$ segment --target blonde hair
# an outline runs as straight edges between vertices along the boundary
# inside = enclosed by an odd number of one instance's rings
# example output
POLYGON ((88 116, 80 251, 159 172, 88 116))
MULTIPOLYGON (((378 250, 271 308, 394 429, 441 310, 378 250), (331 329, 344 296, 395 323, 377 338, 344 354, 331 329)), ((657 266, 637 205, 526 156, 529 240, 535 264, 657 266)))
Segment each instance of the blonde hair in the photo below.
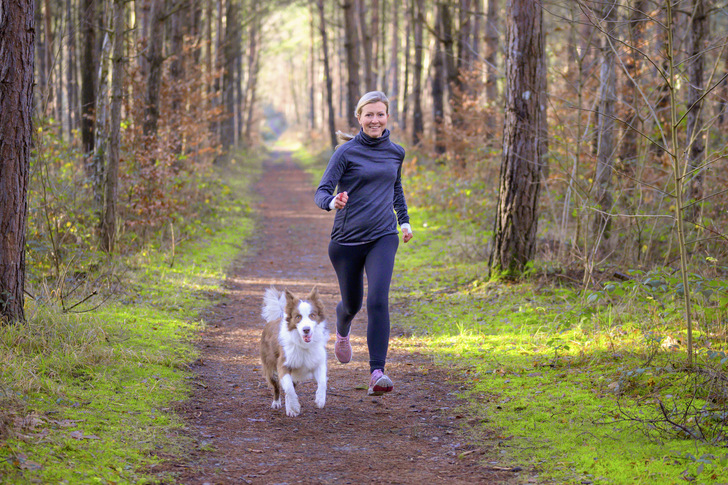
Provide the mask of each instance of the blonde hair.
MULTIPOLYGON (((371 91, 363 95, 359 100, 356 106, 355 115, 358 119, 364 106, 381 101, 385 106, 387 115, 389 115, 389 101, 386 95, 380 91, 371 91)), ((335 148, 335 149, 354 138, 354 135, 340 131, 336 131, 336 137, 339 144, 335 148)))
POLYGON ((363 95, 358 102, 355 110, 355 114, 357 118, 361 115, 362 110, 364 106, 372 103, 381 102, 385 105, 386 109, 387 115, 389 114, 389 101, 387 97, 383 92, 379 91, 372 91, 363 95))

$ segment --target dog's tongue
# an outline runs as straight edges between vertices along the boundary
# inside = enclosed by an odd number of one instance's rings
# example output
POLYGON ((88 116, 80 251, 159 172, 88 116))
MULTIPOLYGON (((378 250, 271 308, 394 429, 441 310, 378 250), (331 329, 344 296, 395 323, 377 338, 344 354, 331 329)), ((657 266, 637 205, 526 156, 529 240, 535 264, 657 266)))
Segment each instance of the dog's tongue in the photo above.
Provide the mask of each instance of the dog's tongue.
POLYGON ((303 337, 304 341, 308 343, 311 341, 311 336, 309 335, 307 335, 303 337))

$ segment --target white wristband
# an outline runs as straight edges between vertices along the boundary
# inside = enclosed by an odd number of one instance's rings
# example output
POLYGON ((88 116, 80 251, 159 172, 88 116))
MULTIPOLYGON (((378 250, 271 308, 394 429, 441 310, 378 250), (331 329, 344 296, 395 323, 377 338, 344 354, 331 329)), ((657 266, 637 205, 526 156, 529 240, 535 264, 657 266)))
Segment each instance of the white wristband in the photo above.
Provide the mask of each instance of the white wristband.
POLYGON ((412 231, 411 227, 409 223, 405 223, 400 225, 401 229, 404 230, 406 229, 408 232, 412 233, 412 231))
POLYGON ((335 195, 334 197, 329 204, 329 208, 330 210, 334 210, 335 209, 335 205, 336 197, 335 195))

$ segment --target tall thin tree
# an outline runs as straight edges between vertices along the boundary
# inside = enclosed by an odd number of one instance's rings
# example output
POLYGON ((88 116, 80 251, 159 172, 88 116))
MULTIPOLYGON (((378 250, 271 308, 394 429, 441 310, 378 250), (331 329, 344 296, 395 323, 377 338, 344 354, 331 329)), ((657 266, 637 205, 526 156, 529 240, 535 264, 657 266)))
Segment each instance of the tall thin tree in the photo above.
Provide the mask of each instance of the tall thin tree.
POLYGON ((595 191, 595 198, 599 211, 595 216, 594 231, 597 237, 610 238, 611 219, 610 214, 613 205, 612 182, 612 175, 615 153, 615 118, 616 96, 615 51, 612 38, 617 22, 617 10, 616 0, 608 0, 601 4, 602 10, 597 14, 601 16, 601 29, 604 34, 602 38, 601 51, 599 102, 597 122, 597 163, 594 181, 595 191))
POLYGON ((342 7, 344 11, 344 27, 345 41, 346 59, 348 79, 347 84, 347 108, 346 118, 350 127, 356 127, 358 124, 355 114, 356 105, 360 96, 359 56, 358 49, 358 40, 356 18, 355 0, 344 0, 342 7))
POLYGON ((538 222, 538 204, 541 182, 545 143, 545 119, 543 111, 545 90, 543 14, 541 3, 530 0, 509 0, 507 4, 506 49, 506 96, 503 147, 493 244, 489 262, 490 274, 499 273, 509 277, 515 277, 522 273, 534 255, 538 222))
POLYGON ((35 2, 31 0, 5 0, 0 8, 0 323, 24 322, 25 242, 27 211, 27 196, 32 138, 33 91, 34 80, 35 2))
POLYGON ((113 0, 113 30, 114 34, 112 56, 112 75, 108 159, 105 174, 104 210, 101 229, 101 249, 108 252, 113 252, 115 247, 117 217, 116 210, 118 194, 120 149, 121 145, 121 113, 123 97, 124 63, 125 7, 126 0, 113 0))
POLYGON ((424 123, 422 109, 422 83, 423 61, 424 48, 423 39, 424 5, 424 0, 413 0, 413 26, 414 58, 412 104, 412 118, 413 122, 412 135, 412 141, 414 145, 419 144, 422 138, 424 129, 424 123))
POLYGON ((691 23, 688 33, 688 73, 687 126, 688 156, 686 189, 686 199, 691 205, 686 208, 686 217, 693 222, 697 221, 700 213, 700 201, 703 196, 703 188, 705 153, 705 136, 702 124, 702 114, 703 96, 705 92, 705 81, 704 77, 705 64, 704 45, 709 24, 704 0, 692 0, 691 23))
POLYGON ((328 125, 332 149, 336 147, 336 137, 335 118, 333 104, 333 92, 331 71, 329 63, 328 42, 324 6, 324 0, 317 0, 319 15, 319 28, 322 40, 322 45, 324 65, 324 73, 326 85, 326 95, 328 114, 328 125))

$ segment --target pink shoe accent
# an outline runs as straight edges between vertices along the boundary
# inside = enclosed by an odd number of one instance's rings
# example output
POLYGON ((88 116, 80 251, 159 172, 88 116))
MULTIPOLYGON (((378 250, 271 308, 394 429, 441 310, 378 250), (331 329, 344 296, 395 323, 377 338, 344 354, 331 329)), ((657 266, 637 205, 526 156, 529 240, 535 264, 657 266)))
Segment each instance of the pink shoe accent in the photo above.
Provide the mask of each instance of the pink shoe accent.
POLYGON ((372 372, 368 391, 368 395, 378 396, 393 390, 393 386, 392 382, 389 377, 385 375, 381 369, 376 369, 372 372))
POLYGON ((344 337, 340 336, 337 331, 336 336, 336 340, 334 350, 336 356, 340 363, 345 364, 351 361, 352 357, 352 348, 349 341, 349 336, 344 337))

